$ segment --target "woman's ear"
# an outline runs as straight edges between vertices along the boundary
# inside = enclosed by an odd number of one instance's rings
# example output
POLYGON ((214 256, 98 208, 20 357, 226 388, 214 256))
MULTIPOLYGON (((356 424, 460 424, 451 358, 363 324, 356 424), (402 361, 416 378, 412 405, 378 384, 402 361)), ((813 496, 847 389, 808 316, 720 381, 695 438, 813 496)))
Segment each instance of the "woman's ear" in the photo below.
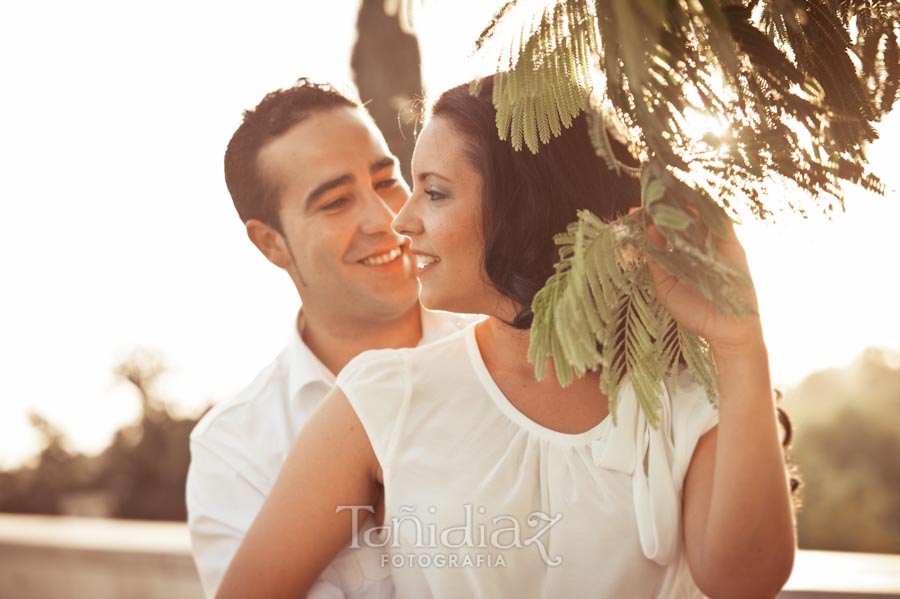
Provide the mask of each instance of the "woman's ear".
POLYGON ((249 219, 245 224, 247 234, 251 241, 272 264, 286 270, 291 266, 292 262, 290 251, 283 235, 273 227, 259 220, 249 219))

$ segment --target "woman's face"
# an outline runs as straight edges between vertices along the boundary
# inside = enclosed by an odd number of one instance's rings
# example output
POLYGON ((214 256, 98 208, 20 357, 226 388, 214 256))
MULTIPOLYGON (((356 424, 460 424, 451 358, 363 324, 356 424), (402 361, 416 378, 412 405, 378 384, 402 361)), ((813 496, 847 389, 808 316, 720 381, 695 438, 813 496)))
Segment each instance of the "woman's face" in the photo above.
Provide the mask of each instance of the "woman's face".
POLYGON ((488 282, 483 270, 482 207, 482 179, 466 154, 466 140, 453 129, 449 119, 434 116, 422 130, 417 141, 412 161, 413 193, 393 222, 394 230, 412 239, 410 248, 417 260, 417 272, 421 287, 420 299, 425 308, 466 313, 495 313, 500 295, 488 282))

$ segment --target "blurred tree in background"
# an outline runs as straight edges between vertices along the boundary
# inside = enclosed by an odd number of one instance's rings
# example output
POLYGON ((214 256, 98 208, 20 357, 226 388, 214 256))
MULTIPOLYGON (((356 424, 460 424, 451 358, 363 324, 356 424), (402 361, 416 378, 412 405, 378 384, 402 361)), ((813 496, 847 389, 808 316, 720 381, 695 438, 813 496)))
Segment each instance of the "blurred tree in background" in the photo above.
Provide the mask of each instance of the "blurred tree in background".
POLYGON ((178 418, 171 415, 155 387, 165 368, 158 352, 138 350, 116 367, 115 374, 119 379, 135 388, 141 401, 141 415, 136 422, 117 431, 109 447, 98 456, 86 456, 70 451, 63 432, 38 414, 31 414, 32 424, 42 436, 44 447, 32 465, 0 474, 0 511, 39 514, 64 514, 159 520, 185 520, 184 490, 189 459, 189 434, 199 418, 178 418))
POLYGON ((414 144, 413 121, 415 117, 414 100, 422 91, 420 57, 418 42, 414 36, 404 32, 397 17, 386 14, 384 0, 362 0, 357 22, 357 38, 351 59, 354 80, 360 96, 399 162, 404 177, 408 183, 412 183, 410 167, 414 144))
POLYGON ((814 549, 900 553, 900 429, 896 416, 900 411, 900 364, 884 351, 869 348, 850 368, 821 371, 809 377, 786 395, 785 405, 795 423, 795 439, 793 455, 804 481, 804 506, 798 517, 800 547, 814 549))
POLYGON ((98 458, 90 458, 70 451, 64 434, 53 424, 38 414, 32 412, 29 416, 32 425, 43 438, 43 449, 35 458, 34 465, 7 472, 0 472, 0 511, 7 512, 45 514, 60 514, 64 497, 88 492, 99 471, 98 458))

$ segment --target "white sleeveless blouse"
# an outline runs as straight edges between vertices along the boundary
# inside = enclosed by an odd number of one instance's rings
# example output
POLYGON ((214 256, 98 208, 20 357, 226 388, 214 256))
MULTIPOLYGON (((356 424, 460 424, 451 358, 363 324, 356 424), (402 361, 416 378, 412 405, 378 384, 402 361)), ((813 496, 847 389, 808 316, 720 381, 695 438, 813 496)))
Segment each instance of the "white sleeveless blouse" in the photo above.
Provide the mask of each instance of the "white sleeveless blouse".
POLYGON ((697 440, 717 423, 717 414, 700 386, 685 374, 662 397, 663 408, 658 429, 649 428, 628 381, 622 387, 617 412, 618 425, 613 427, 610 416, 585 433, 569 434, 548 429, 529 419, 508 401, 493 380, 481 358, 473 325, 427 347, 363 352, 342 370, 337 381, 364 427, 383 472, 385 495, 385 526, 355 540, 361 544, 382 545, 388 550, 381 560, 393 577, 398 597, 702 597, 687 568, 681 524, 681 490, 697 440))

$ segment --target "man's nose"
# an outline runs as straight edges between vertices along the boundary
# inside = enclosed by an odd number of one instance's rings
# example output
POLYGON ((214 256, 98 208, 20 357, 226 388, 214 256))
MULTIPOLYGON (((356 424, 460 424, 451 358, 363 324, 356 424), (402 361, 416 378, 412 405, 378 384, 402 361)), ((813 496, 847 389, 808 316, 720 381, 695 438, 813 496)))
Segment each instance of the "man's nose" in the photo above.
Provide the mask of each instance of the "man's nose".
POLYGON ((363 207, 363 213, 361 217, 360 229, 363 233, 371 235, 386 233, 392 233, 391 224, 395 215, 388 203, 379 195, 373 191, 366 195, 363 207))

